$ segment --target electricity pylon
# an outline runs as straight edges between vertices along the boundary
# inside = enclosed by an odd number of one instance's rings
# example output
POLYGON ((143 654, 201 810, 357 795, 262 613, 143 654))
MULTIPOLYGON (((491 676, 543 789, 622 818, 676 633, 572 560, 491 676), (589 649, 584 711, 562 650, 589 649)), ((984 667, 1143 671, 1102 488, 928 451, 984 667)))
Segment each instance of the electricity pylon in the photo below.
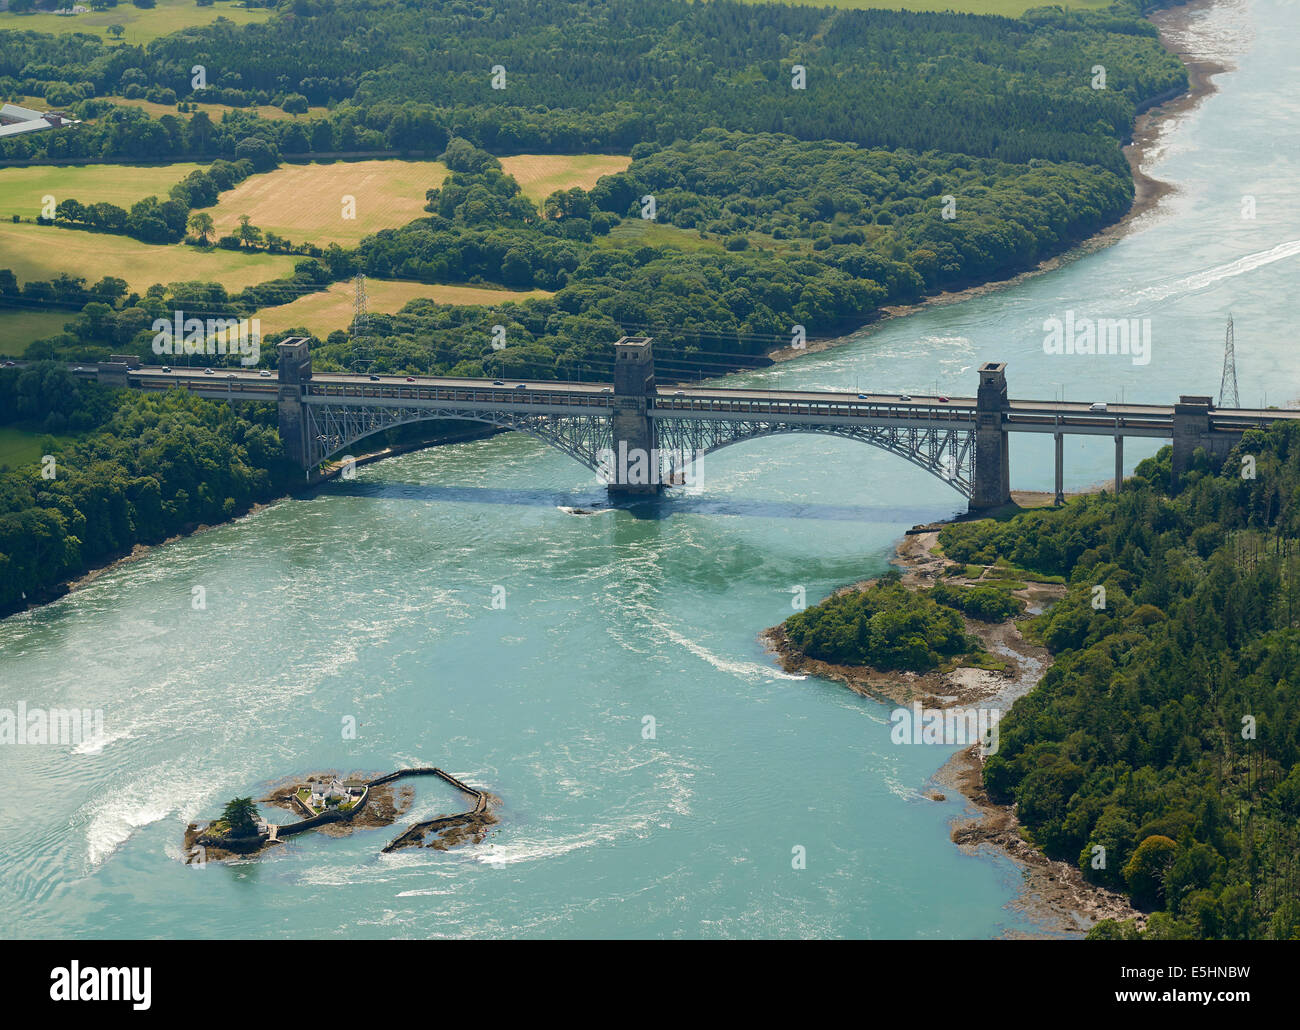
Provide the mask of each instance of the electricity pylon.
POLYGON ((1235 361, 1234 325, 1230 314, 1226 329, 1224 358, 1219 401, 1219 408, 1239 408, 1239 400, 1235 361))

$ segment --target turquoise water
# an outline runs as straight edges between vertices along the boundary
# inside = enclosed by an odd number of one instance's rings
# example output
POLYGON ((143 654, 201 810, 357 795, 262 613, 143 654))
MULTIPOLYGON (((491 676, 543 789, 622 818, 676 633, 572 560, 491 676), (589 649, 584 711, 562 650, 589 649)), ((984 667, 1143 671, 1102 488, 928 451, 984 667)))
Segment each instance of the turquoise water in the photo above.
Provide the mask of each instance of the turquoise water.
MULTIPOLYGON (((710 456, 701 493, 583 517, 562 510, 604 500, 586 470, 528 437, 506 436, 389 459, 319 491, 157 550, 49 606, 0 622, 0 703, 103 709, 105 737, 80 746, 0 746, 0 931, 16 936, 415 937, 471 935, 988 937, 1033 927, 1012 905, 1019 873, 1006 858, 960 854, 947 835, 963 804, 920 796, 948 750, 890 744, 886 709, 833 684, 779 673, 756 636, 790 612, 792 585, 816 600, 838 585, 881 570, 905 527, 962 509, 963 499, 917 468, 857 443, 795 436, 759 441, 710 456), (502 798, 495 831, 479 846, 378 855, 395 830, 360 831, 342 839, 307 834, 259 861, 184 867, 179 843, 186 823, 287 775, 326 768, 379 771, 405 764, 437 764, 502 798), (807 869, 792 869, 793 848, 806 848, 807 869), (205 588, 206 609, 191 608, 194 587, 205 588)), ((1235 314, 1242 403, 1287 403, 1300 395, 1290 327, 1300 234, 1296 165, 1300 107, 1287 26, 1300 20, 1293 4, 1222 5, 1197 24, 1240 69, 1220 78, 1221 93, 1168 126, 1154 173, 1180 190, 1122 242, 1010 289, 884 324, 834 350, 736 380, 774 386, 971 392, 978 363, 1005 359, 1013 396, 1166 401, 1178 393, 1218 393, 1224 318, 1235 314), (1151 318, 1153 361, 1044 355, 1041 322, 1068 309, 1094 317, 1151 318), (1256 195, 1256 220, 1239 217, 1244 193, 1256 195)), ((1110 441, 1067 441, 1066 486, 1085 487, 1112 474, 1110 441)), ((1014 439, 1013 488, 1051 488, 1051 439, 1014 439)), ((451 795, 420 784, 416 811, 427 814, 456 805, 451 795)), ((1129 443, 1129 468, 1152 447, 1129 443)))

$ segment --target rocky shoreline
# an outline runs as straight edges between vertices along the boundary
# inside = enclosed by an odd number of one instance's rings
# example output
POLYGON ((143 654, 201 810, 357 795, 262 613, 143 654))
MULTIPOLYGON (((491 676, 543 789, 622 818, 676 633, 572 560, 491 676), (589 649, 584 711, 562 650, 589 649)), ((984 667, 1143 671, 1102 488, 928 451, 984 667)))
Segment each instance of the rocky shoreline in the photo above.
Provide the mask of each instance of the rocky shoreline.
MULTIPOLYGON (((1064 585, 1028 581, 1011 593, 1026 603, 1026 614, 995 624, 964 618, 967 632, 979 636, 987 651, 1008 662, 1004 673, 964 667, 927 673, 885 672, 868 667, 835 665, 804 656, 789 640, 780 624, 759 635, 785 671, 838 681, 863 696, 899 706, 918 704, 927 709, 994 707, 1003 712, 1036 686, 1053 661, 1050 651, 1024 634, 1020 626, 1064 594, 1064 585)), ((1066 862, 1053 861, 1024 839, 1013 807, 993 803, 983 788, 981 748, 974 745, 954 754, 927 785, 926 796, 942 801, 952 792, 967 800, 967 812, 952 825, 951 840, 969 854, 988 847, 1009 856, 1020 868, 1024 878, 1014 905, 1041 928, 1036 937, 1077 936, 1101 919, 1145 919, 1122 895, 1086 882, 1080 870, 1066 862)), ((938 543, 938 529, 922 526, 899 542, 892 563, 901 570, 903 584, 914 590, 937 583, 949 562, 934 551, 938 543)), ((983 567, 979 577, 943 576, 943 583, 968 586, 991 582, 990 567, 983 567)), ((861 589, 875 580, 865 580, 836 592, 861 589)))

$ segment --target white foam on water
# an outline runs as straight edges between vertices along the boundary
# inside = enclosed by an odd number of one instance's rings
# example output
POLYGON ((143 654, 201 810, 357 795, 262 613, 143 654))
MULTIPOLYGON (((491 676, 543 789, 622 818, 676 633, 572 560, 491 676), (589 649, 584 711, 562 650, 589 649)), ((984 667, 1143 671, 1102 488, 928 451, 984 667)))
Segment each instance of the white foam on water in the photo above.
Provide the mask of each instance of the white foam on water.
POLYGON ((121 730, 113 733, 100 733, 83 741, 72 749, 72 754, 83 755, 99 754, 109 745, 119 740, 130 739, 134 736, 133 728, 121 730))
POLYGON ((661 619, 651 619, 652 628, 672 643, 704 661, 717 670, 750 682, 758 682, 774 680, 799 681, 806 680, 808 676, 801 674, 790 674, 769 665, 717 655, 698 642, 682 634, 661 619))
POLYGON ((1256 252, 1210 269, 1141 290, 1134 297, 1134 303, 1162 301, 1175 296, 1183 296, 1206 288, 1222 280, 1246 274, 1271 264, 1300 254, 1300 239, 1277 245, 1269 250, 1256 252))

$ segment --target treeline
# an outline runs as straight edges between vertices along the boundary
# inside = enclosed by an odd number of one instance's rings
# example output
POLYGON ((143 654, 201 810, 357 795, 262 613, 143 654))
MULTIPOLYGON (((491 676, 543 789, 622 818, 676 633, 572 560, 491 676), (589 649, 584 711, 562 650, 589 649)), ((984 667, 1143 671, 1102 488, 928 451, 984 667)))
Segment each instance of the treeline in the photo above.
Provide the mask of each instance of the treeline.
POLYGON ((1090 164, 1127 174, 1118 144, 1129 132, 1136 103, 1187 83, 1182 63, 1166 52, 1134 4, 1118 4, 1099 14, 1042 10, 1020 19, 882 11, 836 11, 776 5, 630 0, 594 5, 572 0, 472 0, 435 7, 417 0, 368 5, 329 0, 301 0, 261 24, 241 27, 222 20, 136 46, 116 45, 81 34, 0 33, 0 91, 91 101, 130 90, 171 90, 179 100, 250 104, 296 100, 334 107, 326 116, 300 121, 241 118, 234 130, 169 116, 122 133, 121 111, 73 130, 19 137, 0 146, 3 156, 102 156, 162 159, 196 152, 231 157, 238 140, 254 134, 288 153, 384 149, 442 151, 453 132, 493 152, 624 150, 641 141, 672 142, 715 126, 748 133, 783 132, 804 140, 837 139, 871 147, 945 150, 1017 163, 1041 160, 1090 164), (192 89, 195 64, 211 72, 206 89, 192 89), (1092 69, 1105 67, 1104 85, 1092 69))
POLYGON ((234 411, 230 406, 206 402, 180 390, 153 397, 76 381, 62 367, 48 364, 0 371, 0 423, 50 427, 53 415, 65 420, 67 430, 94 430, 82 439, 54 451, 53 478, 44 478, 41 464, 17 470, 0 470, 0 614, 15 610, 28 601, 47 599, 57 584, 128 553, 136 543, 156 543, 201 524, 215 524, 248 511, 253 504, 277 497, 302 475, 283 458, 272 404, 234 411))
MULTIPOLYGON (((1083 497, 1058 510, 1024 513, 1005 523, 980 522, 947 526, 939 537, 946 554, 957 561, 1007 560, 1021 567, 1068 577, 1068 593, 1034 623, 1057 659, 1038 687, 1016 704, 1000 724, 1000 750, 985 762, 985 784, 995 800, 1015 803, 1023 827, 1050 857, 1076 862, 1088 879, 1126 893, 1151 915, 1145 936, 1153 938, 1295 938, 1300 935, 1300 535, 1300 426, 1280 423, 1267 432, 1249 432, 1221 470, 1200 456, 1176 496, 1169 493, 1170 449, 1141 463, 1121 493, 1083 497), (1255 478, 1242 478, 1241 454, 1255 457, 1255 478)), ((1105 922, 1093 931, 1097 937, 1133 936, 1134 928, 1105 922)))

